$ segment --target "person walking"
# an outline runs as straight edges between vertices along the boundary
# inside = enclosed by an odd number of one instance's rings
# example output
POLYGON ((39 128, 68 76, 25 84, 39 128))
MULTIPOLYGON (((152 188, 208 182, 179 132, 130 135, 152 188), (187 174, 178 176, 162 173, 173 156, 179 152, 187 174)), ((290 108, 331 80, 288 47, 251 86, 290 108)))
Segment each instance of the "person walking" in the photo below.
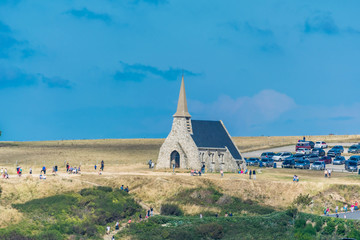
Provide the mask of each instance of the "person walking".
POLYGON ((338 212, 338 206, 336 206, 335 211, 336 215, 338 212))
POLYGON ((253 179, 256 180, 256 170, 253 170, 253 179))
POLYGON ((252 170, 250 168, 249 173, 249 179, 251 179, 252 174, 252 170))
POLYGON ((222 169, 220 172, 221 176, 222 179, 224 175, 223 170, 222 169))
POLYGON ((104 160, 102 160, 101 163, 101 171, 104 171, 104 160))
POLYGON ((324 172, 324 177, 327 178, 328 176, 327 177, 328 173, 327 169, 325 169, 324 172))
POLYGON ((109 235, 110 233, 110 226, 107 226, 106 230, 106 234, 109 235))
POLYGON ((328 172, 328 177, 331 178, 331 169, 329 169, 328 172))

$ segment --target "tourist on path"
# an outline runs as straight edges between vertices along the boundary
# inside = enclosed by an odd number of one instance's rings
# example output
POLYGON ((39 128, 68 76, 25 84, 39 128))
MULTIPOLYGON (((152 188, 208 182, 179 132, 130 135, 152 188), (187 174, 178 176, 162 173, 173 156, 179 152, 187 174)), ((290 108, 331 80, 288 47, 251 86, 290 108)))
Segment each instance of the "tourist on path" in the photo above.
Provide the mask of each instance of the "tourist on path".
POLYGON ((256 180, 256 170, 253 170, 253 179, 256 180))
POLYGON ((221 177, 222 178, 223 178, 224 174, 223 170, 220 171, 221 177))
POLYGON ((101 171, 104 171, 104 161, 102 159, 101 164, 101 171))
POLYGON ((249 179, 251 179, 252 174, 252 170, 250 168, 249 173, 249 179))

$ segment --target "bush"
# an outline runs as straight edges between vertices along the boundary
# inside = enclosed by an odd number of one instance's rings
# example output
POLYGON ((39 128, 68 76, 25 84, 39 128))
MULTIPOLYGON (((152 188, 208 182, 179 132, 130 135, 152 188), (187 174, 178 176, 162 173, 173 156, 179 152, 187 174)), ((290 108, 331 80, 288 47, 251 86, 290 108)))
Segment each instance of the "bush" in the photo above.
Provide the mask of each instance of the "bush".
POLYGON ((344 224, 343 225, 342 223, 337 226, 337 231, 336 231, 338 235, 344 235, 346 230, 344 224))
POLYGON ((205 224, 202 224, 197 227, 197 232, 202 236, 205 238, 220 239, 224 237, 224 233, 222 225, 221 225, 217 223, 209 223, 205 224))
POLYGON ((335 230, 335 223, 332 221, 328 221, 327 224, 328 225, 324 228, 323 233, 329 235, 333 234, 335 230))
POLYGON ((323 226, 323 221, 321 219, 317 219, 315 223, 315 230, 318 232, 320 232, 323 226))
POLYGON ((300 196, 299 194, 295 200, 294 199, 294 204, 298 206, 309 206, 311 204, 312 200, 312 198, 308 195, 310 194, 304 195, 300 194, 300 196))
POLYGON ((36 239, 47 240, 63 240, 64 238, 58 231, 50 230, 52 231, 47 231, 40 234, 36 237, 36 239))
POLYGON ((296 217, 298 213, 298 210, 295 206, 291 205, 293 206, 289 206, 286 211, 286 214, 291 217, 294 218, 296 217))
POLYGON ((183 214, 182 210, 175 204, 163 204, 161 207, 161 214, 164 215, 165 215, 182 216, 183 214))
POLYGON ((306 220, 302 218, 300 218, 296 220, 295 223, 295 228, 304 228, 306 224, 306 220))

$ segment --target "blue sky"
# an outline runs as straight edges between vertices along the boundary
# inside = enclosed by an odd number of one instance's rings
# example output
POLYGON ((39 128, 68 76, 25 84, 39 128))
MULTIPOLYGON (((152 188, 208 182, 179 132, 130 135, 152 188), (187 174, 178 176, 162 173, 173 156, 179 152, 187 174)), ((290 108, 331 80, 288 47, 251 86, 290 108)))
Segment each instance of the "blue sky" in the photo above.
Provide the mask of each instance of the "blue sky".
POLYGON ((189 111, 194 119, 223 120, 232 136, 346 134, 359 134, 360 109, 359 86, 360 69, 358 65, 360 58, 360 1, 275 1, 155 0, 86 0, 80 1, 0 0, 0 128, 2 132, 1 140, 45 140, 68 139, 123 138, 151 138, 166 137, 171 128, 172 116, 175 112, 182 73, 184 71, 189 111))

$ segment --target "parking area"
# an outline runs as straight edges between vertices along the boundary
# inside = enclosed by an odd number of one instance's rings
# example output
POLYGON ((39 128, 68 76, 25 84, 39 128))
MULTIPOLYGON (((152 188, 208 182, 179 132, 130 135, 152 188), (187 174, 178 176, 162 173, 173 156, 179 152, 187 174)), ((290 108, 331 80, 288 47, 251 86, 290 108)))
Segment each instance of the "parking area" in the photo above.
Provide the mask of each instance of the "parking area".
MULTIPOLYGON (((264 152, 272 152, 276 153, 281 152, 290 152, 295 153, 295 143, 294 145, 272 148, 268 149, 264 149, 250 152, 242 153, 243 158, 260 158, 261 154, 264 152)), ((329 147, 325 149, 324 149, 326 154, 332 147, 336 145, 340 145, 344 147, 344 152, 342 155, 343 157, 344 155, 347 160, 350 156, 357 154, 348 154, 348 148, 353 145, 358 143, 328 143, 329 147)), ((345 165, 338 165, 328 164, 327 163, 326 168, 336 172, 349 172, 345 170, 345 165)), ((282 163, 280 160, 279 162, 275 162, 277 168, 281 168, 282 163)))

